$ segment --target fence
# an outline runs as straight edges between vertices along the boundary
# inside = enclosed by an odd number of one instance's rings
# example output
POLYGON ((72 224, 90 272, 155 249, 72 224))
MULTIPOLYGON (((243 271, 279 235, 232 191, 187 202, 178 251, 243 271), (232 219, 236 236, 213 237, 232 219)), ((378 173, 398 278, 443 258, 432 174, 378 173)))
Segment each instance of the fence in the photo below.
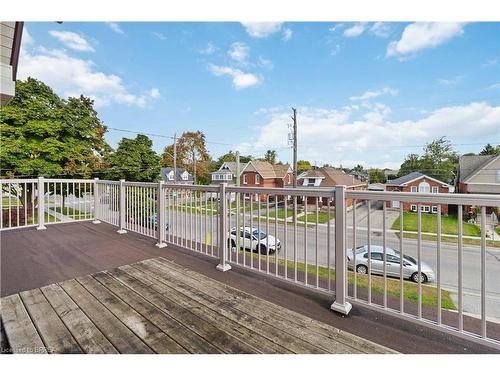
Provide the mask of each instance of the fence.
POLYGON ((253 187, 177 185, 120 181, 88 180, 59 180, 38 178, 29 180, 2 180, 2 229, 36 225, 40 230, 47 224, 83 220, 103 221, 117 227, 119 233, 134 232, 156 239, 158 247, 172 244, 219 259, 218 269, 243 268, 299 286, 335 296, 331 309, 347 315, 352 305, 361 305, 492 346, 500 346, 500 325, 493 319, 500 314, 500 271, 497 264, 486 259, 499 245, 486 213, 500 208, 500 195, 435 194, 356 191, 338 187, 333 189, 297 188, 257 188, 253 187), (479 223, 469 224, 464 220, 468 214, 463 207, 479 211, 479 223), (415 212, 404 211, 409 203, 415 212), (472 303, 475 312, 467 311, 472 303), (487 238, 488 229, 492 238, 487 238))

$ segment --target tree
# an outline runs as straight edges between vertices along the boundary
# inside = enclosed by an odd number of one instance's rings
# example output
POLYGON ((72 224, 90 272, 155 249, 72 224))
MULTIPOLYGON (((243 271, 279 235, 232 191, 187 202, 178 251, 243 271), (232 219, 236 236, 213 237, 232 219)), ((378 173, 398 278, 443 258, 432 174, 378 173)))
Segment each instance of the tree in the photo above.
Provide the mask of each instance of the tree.
POLYGON ((135 139, 123 138, 119 143, 116 151, 109 156, 108 161, 109 166, 106 174, 107 178, 115 180, 124 179, 131 181, 150 182, 158 181, 159 177, 161 162, 161 158, 152 148, 152 141, 145 135, 139 134, 135 139))
POLYGON ((500 155, 500 145, 498 145, 495 147, 488 143, 479 154, 480 155, 493 155, 495 156, 500 155))
POLYGON ((353 171, 358 172, 363 172, 364 168, 362 165, 359 164, 357 165, 353 168, 353 171))
POLYGON ((383 170, 377 169, 373 169, 369 170, 369 182, 372 183, 385 183, 387 179, 383 170))
POLYGON ((312 167, 311 163, 309 161, 305 160, 298 160, 297 163, 297 173, 300 174, 311 169, 312 167))
POLYGON ((407 155, 404 161, 400 167, 398 174, 398 178, 412 172, 421 170, 421 164, 419 155, 415 154, 410 154, 408 155, 407 155))
POLYGON ((39 81, 29 77, 26 81, 16 81, 16 95, 9 104, 0 111, 0 129, 2 136, 2 146, 0 150, 0 158, 2 162, 2 176, 35 176, 56 177, 65 175, 89 177, 96 171, 102 168, 103 156, 111 149, 104 139, 106 128, 99 119, 96 112, 93 108, 93 101, 85 97, 62 99, 57 96, 50 87, 39 81))
MULTIPOLYGON (((2 137, 0 151, 1 169, 0 176, 5 177, 82 177, 87 178, 100 171, 104 167, 103 158, 111 149, 104 139, 106 129, 93 108, 93 101, 83 96, 76 98, 61 99, 51 88, 42 82, 32 78, 16 81, 16 94, 9 104, 0 110, 0 132, 2 137)), ((27 190, 16 190, 11 192, 24 203, 24 195, 29 208, 32 203, 31 184, 27 184, 27 190)), ((56 193, 61 193, 59 184, 56 193)))
POLYGON ((274 165, 277 161, 277 152, 274 150, 267 150, 264 157, 264 160, 274 165))
MULTIPOLYGON (((195 132, 184 132, 177 142, 177 166, 185 168, 193 175, 195 183, 200 182, 205 183, 209 183, 210 161, 211 161, 210 156, 206 148, 206 143, 205 134, 199 130, 195 132)), ((165 151, 163 155, 163 166, 173 166, 173 145, 165 148, 165 151)))

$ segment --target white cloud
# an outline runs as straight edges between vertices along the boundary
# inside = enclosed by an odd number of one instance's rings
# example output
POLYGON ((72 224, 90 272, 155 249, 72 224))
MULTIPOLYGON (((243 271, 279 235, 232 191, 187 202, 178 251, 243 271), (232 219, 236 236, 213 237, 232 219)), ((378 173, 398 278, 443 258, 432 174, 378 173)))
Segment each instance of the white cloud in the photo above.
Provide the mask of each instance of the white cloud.
POLYGON ((293 31, 291 29, 287 28, 283 30, 283 40, 286 41, 290 40, 291 39, 293 35, 293 31))
POLYGON ((334 32, 338 29, 342 28, 345 25, 342 23, 338 23, 333 26, 329 28, 329 31, 334 32))
MULTIPOLYGON (((397 167, 407 153, 420 151, 414 145, 423 145, 443 135, 453 135, 452 142, 466 142, 472 139, 486 139, 499 130, 500 106, 495 107, 485 102, 475 102, 467 105, 440 108, 425 114, 421 118, 410 120, 390 121, 386 118, 391 109, 381 104, 372 105, 365 113, 350 106, 339 109, 309 108, 298 108, 299 125, 298 129, 299 147, 299 157, 303 159, 336 165, 353 166, 352 161, 368 166, 386 166, 397 167)), ((277 149, 287 146, 287 139, 290 110, 286 108, 278 112, 268 112, 269 120, 259 127, 255 139, 239 144, 237 148, 240 152, 251 153, 256 150, 277 149)), ((286 150, 279 155, 282 160, 290 160, 290 152, 286 150)))
POLYGON ((38 47, 35 54, 24 50, 20 57, 18 79, 24 79, 29 76, 40 80, 47 84, 63 97, 84 95, 94 99, 96 108, 115 103, 141 107, 146 107, 153 99, 157 98, 160 94, 158 89, 153 89, 149 92, 138 94, 132 94, 118 75, 108 74, 98 70, 94 62, 70 56, 63 50, 49 50, 43 47, 38 47))
POLYGON ((50 35, 58 40, 65 46, 72 49, 77 51, 88 52, 95 52, 94 48, 80 35, 76 33, 68 31, 60 31, 52 30, 48 32, 50 35))
POLYGON ((198 50, 199 53, 205 55, 210 55, 214 53, 217 49, 213 42, 208 42, 207 45, 207 47, 202 49, 198 50))
POLYGON ((34 42, 34 40, 26 27, 23 27, 22 39, 21 44, 22 47, 26 47, 32 45, 34 42))
POLYGON ((391 27, 389 23, 385 22, 376 22, 371 26, 370 30, 370 34, 371 33, 378 37, 385 38, 389 37, 389 36, 391 32, 391 27))
POLYGON ((153 35, 159 39, 162 40, 166 40, 167 38, 163 33, 154 31, 153 30, 152 35, 153 35))
POLYGON ((330 55, 334 56, 338 54, 340 50, 340 44, 336 43, 330 51, 330 55))
POLYGON ((438 83, 443 86, 455 86, 462 80, 463 76, 459 75, 454 77, 445 79, 446 78, 441 78, 437 80, 438 83))
POLYGON ((154 88, 149 91, 149 95, 153 98, 155 98, 155 99, 160 97, 160 92, 158 88, 154 88))
POLYGON ((228 54, 231 58, 232 59, 241 64, 246 64, 249 56, 249 52, 250 50, 248 46, 244 43, 242 42, 236 42, 231 45, 231 49, 228 52, 228 54))
POLYGON ((221 76, 226 75, 232 77, 232 81, 233 85, 236 89, 244 89, 258 84, 262 81, 259 77, 251 73, 245 73, 240 70, 225 66, 221 66, 210 64, 209 67, 209 71, 213 74, 217 76, 221 76))
POLYGON ((387 94, 393 95, 393 96, 398 94, 398 90, 388 87, 381 88, 383 89, 372 91, 367 91, 362 94, 363 95, 357 96, 352 96, 349 98, 351 101, 366 100, 371 99, 387 94))
POLYGON ((111 29, 116 33, 120 34, 124 34, 124 32, 123 30, 118 23, 112 22, 106 22, 111 29))
POLYGON ((496 66, 498 64, 499 58, 497 57, 498 58, 494 58, 490 59, 483 64, 481 65, 487 67, 492 66, 496 66))
POLYGON ((443 23, 417 22, 406 26, 399 41, 393 41, 388 45, 386 55, 388 57, 410 57, 421 50, 436 47, 455 37, 463 34, 464 23, 443 23))
POLYGON ((274 67, 274 66, 271 60, 261 57, 259 57, 258 66, 269 69, 273 69, 274 67))
POLYGON ((346 37, 357 37, 361 35, 365 30, 366 28, 366 24, 364 23, 357 23, 352 26, 344 30, 343 35, 346 37))
POLYGON ((282 22, 242 22, 242 24, 245 28, 247 33, 254 38, 265 38, 279 31, 282 26, 282 22))

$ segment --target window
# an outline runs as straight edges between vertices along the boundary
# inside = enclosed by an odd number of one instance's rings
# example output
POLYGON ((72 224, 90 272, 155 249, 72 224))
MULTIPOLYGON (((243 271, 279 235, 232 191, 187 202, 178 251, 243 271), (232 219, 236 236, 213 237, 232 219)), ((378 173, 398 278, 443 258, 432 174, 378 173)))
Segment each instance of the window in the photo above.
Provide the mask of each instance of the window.
POLYGON ((419 185, 419 192, 422 193, 429 193, 430 191, 430 187, 429 183, 425 182, 421 182, 419 185))
POLYGON ((168 174, 168 180, 173 180, 174 175, 173 171, 170 171, 168 174))
POLYGON ((430 211, 430 206, 421 206, 421 211, 425 213, 429 213, 430 211))
POLYGON ((437 206, 432 206, 432 213, 437 213, 437 206))
POLYGON ((291 184, 291 174, 286 175, 288 176, 288 184, 291 184))
POLYGON ((411 186, 411 191, 412 193, 416 193, 417 191, 417 187, 415 186, 411 186))
POLYGON ((184 180, 184 181, 188 180, 188 174, 185 170, 185 172, 183 172, 182 176, 182 180, 184 180))
POLYGON ((387 262, 392 263, 398 263, 399 265, 400 261, 400 258, 389 254, 386 255, 387 262))
POLYGON ((243 176, 243 184, 248 184, 247 177, 247 176, 245 173, 243 176))
POLYGON ((378 252, 373 252, 369 255, 371 255, 371 259, 373 260, 377 260, 382 261, 383 259, 383 254, 378 252))
POLYGON ((260 175, 256 174, 255 177, 255 184, 260 184, 260 175))
POLYGON ((438 193, 438 187, 436 186, 432 186, 432 193, 438 193))
POLYGON ((410 208, 411 211, 416 212, 417 210, 417 205, 411 205, 410 208))
POLYGON ((315 186, 315 183, 316 179, 314 178, 308 178, 307 186, 315 186))

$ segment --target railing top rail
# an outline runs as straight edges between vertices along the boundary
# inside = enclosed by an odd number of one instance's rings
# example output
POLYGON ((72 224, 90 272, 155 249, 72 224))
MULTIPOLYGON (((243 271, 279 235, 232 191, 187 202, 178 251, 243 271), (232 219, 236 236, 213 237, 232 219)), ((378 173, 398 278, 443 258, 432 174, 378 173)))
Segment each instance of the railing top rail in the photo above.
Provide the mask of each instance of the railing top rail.
POLYGON ((198 185, 178 184, 164 184, 163 187, 165 189, 187 190, 195 191, 210 192, 218 192, 219 190, 219 185, 198 185))
MULTIPOLYGON (((146 182, 140 182, 124 181, 123 184, 125 186, 144 187, 157 187, 158 185, 158 183, 146 182)), ((120 183, 119 181, 118 184, 120 183)))
POLYGON ((500 194, 472 194, 450 193, 420 193, 398 192, 378 192, 368 191, 346 190, 346 197, 350 198, 368 200, 391 201, 395 201, 417 203, 453 204, 458 205, 495 206, 500 207, 500 194))
POLYGON ((335 193, 335 188, 294 188, 290 187, 280 188, 249 187, 241 186, 240 187, 234 186, 228 186, 226 189, 227 192, 246 193, 256 193, 261 194, 282 195, 302 196, 315 197, 334 197, 335 193))
POLYGON ((93 183, 94 181, 94 179, 62 179, 48 178, 44 178, 45 183, 46 182, 53 183, 93 183))
POLYGON ((120 183, 119 181, 107 180, 100 180, 100 179, 95 181, 99 184, 104 184, 119 185, 120 183))
POLYGON ((11 183, 11 184, 22 183, 35 183, 39 180, 37 179, 0 179, 0 183, 2 184, 6 184, 11 183))

